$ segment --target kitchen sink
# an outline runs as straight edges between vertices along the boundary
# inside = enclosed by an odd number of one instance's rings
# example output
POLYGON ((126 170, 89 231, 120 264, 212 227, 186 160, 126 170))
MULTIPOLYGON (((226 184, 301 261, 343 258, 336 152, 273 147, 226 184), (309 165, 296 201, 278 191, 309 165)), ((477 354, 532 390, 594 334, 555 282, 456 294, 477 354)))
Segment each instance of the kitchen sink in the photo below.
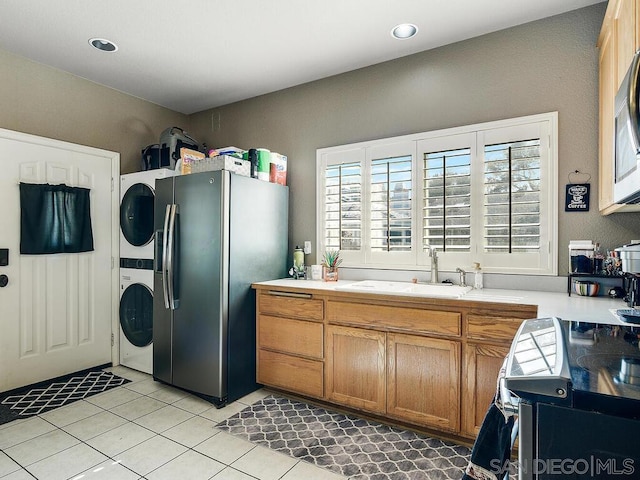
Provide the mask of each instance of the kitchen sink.
POLYGON ((367 280, 363 281, 359 281, 344 285, 337 286, 336 290, 344 291, 402 295, 425 297, 452 298, 460 298, 473 288, 470 286, 462 286, 445 283, 439 284, 422 284, 407 282, 388 281, 367 280))

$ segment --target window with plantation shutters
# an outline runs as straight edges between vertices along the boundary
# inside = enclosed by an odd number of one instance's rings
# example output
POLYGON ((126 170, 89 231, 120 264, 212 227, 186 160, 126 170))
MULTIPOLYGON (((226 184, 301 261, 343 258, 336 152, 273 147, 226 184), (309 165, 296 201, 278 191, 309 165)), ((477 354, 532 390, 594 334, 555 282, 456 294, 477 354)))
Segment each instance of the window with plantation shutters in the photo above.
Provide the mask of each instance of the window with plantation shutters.
POLYGON ((362 212, 362 166, 360 162, 351 162, 349 163, 327 166, 325 173, 324 205, 325 209, 324 223, 325 227, 325 245, 327 249, 352 250, 361 250, 362 212))
POLYGON ((537 275, 557 275, 557 112, 404 136, 318 150, 318 246, 320 254, 327 248, 339 248, 344 254, 343 266, 427 270, 431 260, 427 251, 437 249, 440 272, 454 272, 457 266, 468 270, 474 262, 479 262, 486 273, 523 273, 537 275))
POLYGON ((483 247, 485 252, 502 253, 525 252, 537 253, 540 248, 540 205, 541 201, 540 180, 540 139, 527 140, 484 146, 484 230, 483 247))
POLYGON ((411 251, 412 245, 413 216, 412 205, 412 156, 402 156, 401 157, 377 159, 372 160, 369 184, 370 188, 369 202, 370 208, 370 250, 380 252, 399 251, 406 252, 411 251))
POLYGON ((441 251, 448 251, 469 252, 471 247, 471 148, 464 148, 452 150, 428 153, 424 153, 424 163, 423 176, 424 180, 423 233, 423 243, 428 246, 436 247, 441 251))

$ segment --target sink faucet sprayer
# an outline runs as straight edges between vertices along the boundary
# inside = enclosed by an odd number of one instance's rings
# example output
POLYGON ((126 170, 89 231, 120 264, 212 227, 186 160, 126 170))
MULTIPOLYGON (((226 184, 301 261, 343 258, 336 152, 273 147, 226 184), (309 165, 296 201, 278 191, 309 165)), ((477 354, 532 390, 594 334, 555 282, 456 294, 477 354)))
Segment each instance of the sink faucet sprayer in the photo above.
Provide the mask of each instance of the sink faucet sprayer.
POLYGON ((431 257, 431 263, 430 284, 438 284, 438 264, 437 251, 435 247, 429 246, 429 257, 431 257))

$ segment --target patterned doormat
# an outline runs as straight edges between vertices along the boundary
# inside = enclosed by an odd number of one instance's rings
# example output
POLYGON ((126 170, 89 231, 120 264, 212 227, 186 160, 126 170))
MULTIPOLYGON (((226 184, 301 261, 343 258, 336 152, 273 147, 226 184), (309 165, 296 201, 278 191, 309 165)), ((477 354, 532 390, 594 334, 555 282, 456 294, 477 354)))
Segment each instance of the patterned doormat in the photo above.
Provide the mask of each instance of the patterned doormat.
POLYGON ((351 416, 337 413, 281 397, 270 395, 217 425, 219 429, 258 444, 327 469, 355 480, 410 480, 460 479, 469 460, 470 449, 459 445, 351 416))
POLYGON ((91 369, 60 377, 33 385, 0 394, 0 424, 6 423, 19 418, 27 418, 68 404, 122 385, 131 381, 115 375, 109 372, 105 372, 100 369, 91 369))

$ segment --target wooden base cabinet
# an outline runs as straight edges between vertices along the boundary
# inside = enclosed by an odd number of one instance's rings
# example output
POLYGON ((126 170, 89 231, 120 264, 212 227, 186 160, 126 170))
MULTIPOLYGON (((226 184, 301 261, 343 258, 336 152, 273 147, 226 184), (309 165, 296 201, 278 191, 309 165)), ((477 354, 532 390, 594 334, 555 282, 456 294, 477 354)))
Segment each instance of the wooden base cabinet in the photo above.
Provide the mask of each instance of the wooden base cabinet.
POLYGON ((477 311, 466 314, 466 336, 468 341, 464 347, 464 358, 462 372, 462 420, 461 433, 466 436, 475 437, 478 433, 485 415, 496 394, 497 379, 504 360, 508 353, 513 339, 524 318, 536 318, 537 311, 535 307, 525 307, 522 311, 509 313, 507 309, 503 310, 500 316, 494 311, 477 311))
POLYGON ((332 325, 326 325, 326 370, 325 374, 326 396, 328 400, 347 406, 381 414, 385 413, 386 407, 385 395, 386 391, 385 336, 384 332, 332 325))
POLYGON ((391 417, 412 423, 455 432, 459 430, 460 386, 459 378, 461 353, 459 341, 444 340, 404 334, 382 332, 342 326, 329 325, 326 329, 327 334, 326 341, 327 350, 325 383, 328 400, 348 406, 391 417))
POLYGON ((313 397, 322 398, 324 394, 324 344, 323 301, 315 298, 310 294, 297 294, 286 292, 268 291, 258 293, 257 338, 257 381, 263 384, 313 397))
POLYGON ((477 436, 485 415, 495 396, 498 375, 504 360, 509 351, 509 347, 483 344, 469 343, 465 346, 465 353, 463 378, 465 383, 463 391, 462 434, 473 437, 477 436))
POLYGON ((298 282, 301 286, 287 290, 274 287, 258 288, 257 343, 257 375, 259 383, 333 404, 372 414, 389 420, 472 439, 476 437, 496 391, 496 381, 504 359, 507 355, 514 335, 523 319, 537 317, 537 306, 449 300, 436 303, 432 300, 411 299, 340 293, 312 287, 313 282, 298 282))
POLYGON ((423 425, 451 431, 459 431, 460 390, 460 341, 455 341, 429 338, 412 335, 387 333, 387 414, 396 418, 423 425))

